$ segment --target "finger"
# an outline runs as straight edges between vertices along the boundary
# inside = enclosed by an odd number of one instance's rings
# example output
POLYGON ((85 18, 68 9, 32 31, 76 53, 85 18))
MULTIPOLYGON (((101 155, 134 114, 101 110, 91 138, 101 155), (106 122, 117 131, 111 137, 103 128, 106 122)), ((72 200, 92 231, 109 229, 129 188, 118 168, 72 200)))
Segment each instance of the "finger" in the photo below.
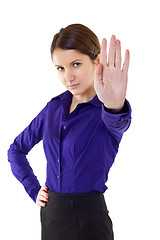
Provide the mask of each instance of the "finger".
POLYGON ((107 66, 107 40, 104 38, 103 38, 101 46, 100 58, 100 62, 102 63, 104 67, 107 66))
POLYGON ((47 188, 46 186, 42 186, 39 192, 38 193, 36 201, 36 204, 40 206, 44 206, 42 207, 46 206, 45 202, 47 202, 49 198, 49 194, 46 192, 47 188))
POLYGON ((40 188, 46 191, 48 190, 48 187, 44 185, 40 188))
POLYGON ((43 196, 39 194, 37 198, 37 199, 36 203, 40 206, 45 206, 46 205, 46 201, 47 203, 49 199, 48 198, 48 197, 43 196))
POLYGON ((42 200, 37 200, 37 202, 36 202, 38 206, 45 207, 46 205, 46 203, 41 201, 42 200))
POLYGON ((115 65, 116 67, 121 69, 121 44, 119 40, 117 38, 116 43, 116 54, 115 65))
POLYGON ((110 42, 109 52, 108 56, 108 60, 109 66, 113 66, 114 68, 115 59, 115 55, 116 51, 115 42, 116 38, 115 35, 112 35, 110 42))
POLYGON ((45 198, 48 198, 49 196, 49 194, 42 190, 40 193, 40 197, 41 196, 45 198))
POLYGON ((41 197, 39 193, 36 200, 36 204, 39 206, 46 206, 46 202, 48 201, 42 199, 42 195, 41 197))
POLYGON ((42 186, 40 191, 44 193, 46 193, 48 189, 49 188, 44 185, 42 186))
POLYGON ((49 197, 49 194, 48 196, 40 195, 38 199, 41 201, 48 201, 49 197))
POLYGON ((126 75, 128 73, 129 63, 130 58, 130 54, 129 50, 126 50, 125 55, 125 57, 122 70, 126 75))
POLYGON ((103 80, 102 77, 103 70, 103 66, 101 62, 100 61, 96 68, 94 78, 94 86, 96 87, 103 84, 102 81, 103 80))
POLYGON ((49 197, 49 195, 47 191, 48 187, 44 186, 42 186, 39 192, 39 195, 47 198, 49 197))

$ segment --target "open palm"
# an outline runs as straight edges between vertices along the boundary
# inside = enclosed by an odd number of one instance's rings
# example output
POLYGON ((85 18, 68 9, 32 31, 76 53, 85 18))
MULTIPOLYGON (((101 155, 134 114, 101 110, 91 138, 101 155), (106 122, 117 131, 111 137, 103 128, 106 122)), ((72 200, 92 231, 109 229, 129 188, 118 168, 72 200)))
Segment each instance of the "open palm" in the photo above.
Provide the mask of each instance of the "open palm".
POLYGON ((129 55, 129 50, 126 50, 125 55, 124 64, 123 62, 123 67, 121 70, 121 48, 120 41, 115 39, 117 38, 113 35, 112 35, 110 43, 110 45, 108 57, 108 63, 107 60, 107 40, 104 38, 102 42, 100 56, 100 61, 96 68, 95 72, 94 81, 94 87, 98 97, 100 101, 104 103, 104 104, 107 108, 115 110, 119 110, 123 107, 126 95, 127 85, 128 79, 129 55))

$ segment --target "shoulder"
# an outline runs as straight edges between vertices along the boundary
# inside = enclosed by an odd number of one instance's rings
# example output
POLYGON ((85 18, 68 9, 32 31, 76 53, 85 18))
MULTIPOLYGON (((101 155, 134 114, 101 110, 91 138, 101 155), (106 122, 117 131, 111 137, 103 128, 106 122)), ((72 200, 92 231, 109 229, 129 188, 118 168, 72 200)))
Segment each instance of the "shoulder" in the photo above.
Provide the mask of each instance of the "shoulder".
POLYGON ((68 89, 67 91, 63 92, 58 95, 54 97, 47 103, 48 107, 57 107, 61 105, 62 104, 66 105, 67 103, 71 101, 72 95, 68 89))
POLYGON ((61 101, 64 99, 67 99, 70 95, 71 97, 71 93, 67 90, 68 91, 63 92, 58 95, 57 95, 51 99, 48 103, 56 102, 61 101))

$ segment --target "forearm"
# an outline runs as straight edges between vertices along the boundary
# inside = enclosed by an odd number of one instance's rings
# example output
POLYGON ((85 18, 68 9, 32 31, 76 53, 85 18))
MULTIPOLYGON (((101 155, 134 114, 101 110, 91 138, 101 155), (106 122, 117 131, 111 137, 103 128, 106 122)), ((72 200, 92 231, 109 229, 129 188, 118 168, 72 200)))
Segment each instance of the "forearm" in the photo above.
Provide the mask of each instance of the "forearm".
POLYGON ((131 107, 128 101, 125 98, 124 106, 119 111, 115 112, 111 109, 106 108, 103 103, 102 105, 102 119, 108 129, 111 133, 117 140, 119 143, 120 141, 122 136, 125 131, 129 128, 131 121, 131 107))
POLYGON ((20 152, 15 148, 14 144, 12 144, 9 149, 8 152, 8 160, 10 163, 11 169, 14 176, 21 182, 29 196, 31 197, 34 202, 36 201, 36 197, 40 188, 40 185, 38 181, 36 176, 35 176, 31 167, 27 159, 25 154, 20 152))

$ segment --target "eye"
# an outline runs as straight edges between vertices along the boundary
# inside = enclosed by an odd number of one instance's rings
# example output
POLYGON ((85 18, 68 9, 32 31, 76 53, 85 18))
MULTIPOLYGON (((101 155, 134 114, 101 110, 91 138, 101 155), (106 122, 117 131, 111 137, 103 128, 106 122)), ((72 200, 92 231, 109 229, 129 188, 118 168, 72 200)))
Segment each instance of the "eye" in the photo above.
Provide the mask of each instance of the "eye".
POLYGON ((81 63, 77 62, 73 64, 75 67, 79 66, 81 63))
POLYGON ((57 67, 57 70, 60 71, 64 70, 64 68, 62 67, 57 67))

